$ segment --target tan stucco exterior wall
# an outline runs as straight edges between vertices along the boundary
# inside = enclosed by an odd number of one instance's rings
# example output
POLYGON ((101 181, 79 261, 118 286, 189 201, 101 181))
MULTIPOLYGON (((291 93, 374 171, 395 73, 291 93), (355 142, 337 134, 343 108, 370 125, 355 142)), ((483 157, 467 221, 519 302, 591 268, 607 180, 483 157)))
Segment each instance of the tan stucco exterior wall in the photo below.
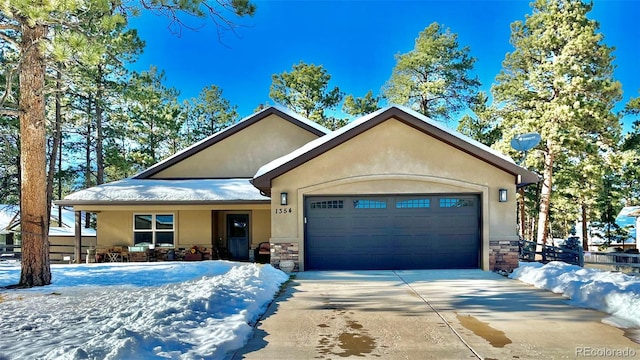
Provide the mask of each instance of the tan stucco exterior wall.
POLYGON ((261 166, 280 156, 287 154, 317 137, 317 136, 303 129, 298 126, 275 115, 270 115, 264 119, 217 143, 168 168, 157 173, 151 178, 214 178, 218 177, 227 178, 233 177, 246 178, 252 177, 261 166))
POLYGON ((509 240, 517 239, 515 211, 515 181, 514 176, 433 138, 395 119, 391 119, 373 128, 282 175, 272 181, 272 208, 275 213, 280 207, 279 194, 286 191, 289 195, 289 206, 292 211, 273 215, 271 223, 273 243, 299 243, 300 270, 304 270, 304 197, 309 195, 447 193, 469 193, 480 194, 482 219, 481 267, 489 270, 489 243, 490 239, 509 240), (505 203, 498 203, 498 191, 501 187, 508 190, 509 200, 505 203))
POLYGON ((209 248, 212 246, 211 230, 212 230, 212 216, 210 210, 182 210, 176 212, 177 222, 177 237, 175 247, 189 248, 195 245, 202 247, 209 248))
POLYGON ((250 239, 252 248, 256 246, 261 242, 269 241, 271 234, 270 222, 271 218, 270 204, 255 204, 251 205, 229 205, 212 208, 211 206, 195 205, 188 207, 182 206, 182 209, 176 209, 176 206, 157 206, 138 207, 126 206, 114 207, 109 210, 102 210, 97 213, 97 247, 128 246, 133 245, 133 214, 175 214, 175 232, 176 236, 175 243, 175 248, 189 248, 194 245, 210 248, 212 244, 212 211, 218 210, 217 237, 222 237, 223 245, 226 244, 226 214, 249 214, 250 224, 250 239))
POLYGON ((97 213, 97 247, 124 246, 128 246, 133 245, 133 211, 120 211, 116 212, 108 211, 105 211, 97 213))
POLYGON ((271 237, 271 210, 255 210, 252 213, 251 221, 252 219, 252 232, 251 247, 254 248, 261 242, 269 242, 271 237))

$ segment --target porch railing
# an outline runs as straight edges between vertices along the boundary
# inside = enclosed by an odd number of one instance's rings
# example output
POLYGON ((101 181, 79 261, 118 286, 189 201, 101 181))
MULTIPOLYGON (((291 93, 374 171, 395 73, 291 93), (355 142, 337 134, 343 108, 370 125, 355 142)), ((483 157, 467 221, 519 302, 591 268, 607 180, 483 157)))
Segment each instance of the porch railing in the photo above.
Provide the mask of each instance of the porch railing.
MULTIPOLYGON (((50 260, 51 263, 68 263, 75 259, 75 249, 74 245, 54 244, 50 244, 49 248, 50 260)), ((22 256, 20 245, 10 245, 0 244, 0 260, 11 260, 15 259, 20 260, 22 256)), ((83 244, 81 254, 81 262, 85 263, 87 254, 87 249, 93 248, 93 246, 83 244)))

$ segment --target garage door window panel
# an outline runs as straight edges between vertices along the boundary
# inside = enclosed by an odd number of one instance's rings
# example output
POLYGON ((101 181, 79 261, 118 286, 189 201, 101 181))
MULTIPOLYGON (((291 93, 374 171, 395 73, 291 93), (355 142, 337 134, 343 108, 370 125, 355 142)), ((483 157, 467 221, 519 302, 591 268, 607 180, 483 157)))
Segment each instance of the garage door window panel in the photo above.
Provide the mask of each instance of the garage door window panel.
POLYGON ((430 199, 426 198, 421 198, 419 199, 411 199, 399 201, 396 202, 396 208, 399 209, 409 209, 426 208, 430 208, 430 199))
POLYGON ((353 200, 353 203, 354 209, 386 209, 387 205, 386 201, 382 201, 365 199, 356 199, 358 200, 353 200))
POLYGON ((340 209, 344 208, 344 201, 342 200, 328 200, 326 201, 322 201, 312 202, 310 206, 311 209, 340 209))
POLYGON ((440 198, 439 200, 439 204, 440 208, 459 208, 472 207, 475 205, 473 200, 469 199, 455 198, 440 198))

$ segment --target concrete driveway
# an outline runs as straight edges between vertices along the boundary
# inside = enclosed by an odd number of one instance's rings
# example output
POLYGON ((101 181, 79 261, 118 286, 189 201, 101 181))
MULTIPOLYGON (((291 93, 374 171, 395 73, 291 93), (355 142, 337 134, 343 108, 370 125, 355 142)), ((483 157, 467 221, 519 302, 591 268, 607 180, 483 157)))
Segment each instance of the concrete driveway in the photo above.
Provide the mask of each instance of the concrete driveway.
POLYGON ((478 270, 421 270, 417 271, 383 271, 303 272, 297 274, 269 308, 257 326, 249 343, 233 355, 231 359, 335 359, 347 357, 394 359, 561 359, 586 357, 595 358, 640 358, 640 345, 631 340, 636 334, 603 324, 601 320, 607 314, 568 306, 563 297, 490 272, 478 270))

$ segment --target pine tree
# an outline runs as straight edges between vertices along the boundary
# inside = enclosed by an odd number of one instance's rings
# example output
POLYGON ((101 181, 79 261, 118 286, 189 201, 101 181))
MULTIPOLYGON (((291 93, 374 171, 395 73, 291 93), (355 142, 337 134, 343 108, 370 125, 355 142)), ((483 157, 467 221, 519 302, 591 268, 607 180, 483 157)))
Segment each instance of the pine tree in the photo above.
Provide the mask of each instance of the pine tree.
POLYGON ((163 85, 165 78, 164 72, 152 66, 148 71, 133 75, 127 88, 127 94, 129 101, 129 133, 135 145, 131 155, 135 163, 135 167, 141 170, 154 164, 163 158, 172 154, 175 149, 172 145, 178 141, 182 120, 179 115, 182 111, 178 99, 179 92, 174 88, 168 88, 163 85))
MULTIPOLYGON (((603 43, 603 36, 598 31, 599 26, 597 22, 586 17, 593 5, 571 0, 536 0, 532 5, 532 14, 526 16, 525 21, 517 21, 512 24, 511 43, 515 50, 506 55, 501 71, 492 90, 495 99, 499 104, 505 142, 516 134, 533 131, 539 132, 543 140, 539 150, 527 160, 543 164, 539 168, 543 177, 539 208, 537 234, 538 243, 547 239, 555 163, 559 157, 574 158, 583 156, 594 149, 611 147, 620 129, 618 118, 611 110, 621 94, 620 84, 613 79, 612 49, 603 43)), ((509 146, 503 142, 502 146, 506 151, 509 146)))
MULTIPOLYGON (((19 55, 19 86, 17 108, 9 109, 2 108, 2 115, 19 116, 21 148, 20 156, 21 164, 21 220, 23 261, 20 286, 38 286, 50 284, 51 278, 48 243, 48 216, 46 164, 46 125, 45 116, 46 106, 45 75, 51 48, 56 48, 48 40, 51 28, 59 26, 72 33, 77 32, 79 19, 94 6, 105 6, 126 10, 133 10, 119 2, 91 0, 46 1, 40 0, 8 0, 0 3, 0 40, 13 46, 19 55)), ((226 17, 225 12, 230 10, 238 16, 253 15, 256 7, 247 0, 222 0, 211 3, 204 1, 149 1, 141 0, 141 7, 158 10, 170 17, 174 24, 181 25, 181 15, 191 15, 201 17, 208 17, 220 28, 233 28, 233 22, 226 17)), ((88 47, 92 46, 92 42, 87 42, 88 47)), ((12 84, 5 89, 12 89, 12 84)))
POLYGON ((476 60, 469 55, 470 50, 467 46, 460 49, 456 34, 437 23, 432 23, 420 33, 415 42, 415 48, 406 54, 396 55, 397 63, 393 70, 392 75, 383 88, 383 95, 389 102, 410 107, 432 119, 446 121, 454 118, 455 114, 467 108, 473 103, 480 83, 477 77, 472 77, 470 73, 476 60))
MULTIPOLYGON (((621 150, 621 175, 622 185, 625 195, 625 204, 628 206, 640 205, 640 118, 637 118, 633 123, 631 132, 625 136, 622 143, 621 150)), ((629 115, 639 117, 640 115, 640 97, 630 99, 625 108, 625 113, 629 115)))
POLYGON ((183 141, 181 146, 188 146, 217 132, 231 125, 238 120, 237 106, 231 106, 230 102, 222 96, 222 90, 215 85, 211 85, 203 88, 198 97, 187 100, 184 107, 184 123, 181 130, 183 141))
POLYGON ((376 111, 381 108, 379 106, 380 98, 377 96, 373 97, 373 93, 370 89, 364 97, 360 98, 356 98, 351 94, 346 96, 344 102, 343 107, 343 111, 347 114, 354 116, 362 116, 376 111))
POLYGON ((465 114, 460 121, 458 125, 457 130, 466 135, 488 146, 492 145, 502 138, 502 133, 498 123, 494 109, 491 108, 487 105, 488 101, 488 97, 486 93, 482 91, 477 94, 476 99, 471 105, 471 109, 475 116, 465 114))
POLYGON ((322 65, 307 64, 301 61, 299 64, 294 64, 291 72, 286 72, 272 75, 272 82, 269 95, 275 102, 284 106, 303 116, 331 129, 335 129, 346 124, 346 120, 336 119, 327 114, 326 111, 335 109, 342 100, 344 95, 337 86, 329 91, 329 83, 331 76, 327 72, 322 65))

